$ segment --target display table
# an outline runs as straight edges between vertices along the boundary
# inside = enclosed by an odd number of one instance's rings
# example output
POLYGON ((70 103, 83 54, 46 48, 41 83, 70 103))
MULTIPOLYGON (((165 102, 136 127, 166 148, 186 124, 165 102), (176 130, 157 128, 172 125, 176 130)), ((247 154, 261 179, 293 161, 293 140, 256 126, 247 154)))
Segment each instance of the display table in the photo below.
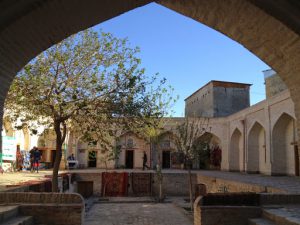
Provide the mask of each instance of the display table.
POLYGON ((78 168, 78 161, 76 160, 67 160, 67 165, 68 169, 71 169, 78 168))

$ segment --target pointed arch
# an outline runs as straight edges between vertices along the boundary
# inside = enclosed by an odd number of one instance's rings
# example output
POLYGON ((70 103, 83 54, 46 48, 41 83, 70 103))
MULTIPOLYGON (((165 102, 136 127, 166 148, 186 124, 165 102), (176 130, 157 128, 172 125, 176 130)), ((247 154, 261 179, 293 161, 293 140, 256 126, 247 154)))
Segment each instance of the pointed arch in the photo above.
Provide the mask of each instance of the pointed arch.
POLYGON ((159 135, 155 141, 151 143, 151 145, 152 165, 158 165, 158 164, 164 169, 176 168, 180 167, 175 159, 178 155, 176 151, 175 151, 177 147, 176 144, 177 137, 175 133, 169 130, 165 130, 159 135))
POLYGON ((241 161, 240 159, 242 156, 243 143, 242 134, 241 132, 237 127, 232 134, 230 141, 229 158, 229 170, 232 171, 239 171, 241 170, 240 161, 241 161))
POLYGON ((296 137, 295 136, 295 119, 290 115, 284 112, 278 119, 274 125, 272 132, 272 164, 271 169, 272 175, 295 175, 295 166, 294 145, 296 137))
POLYGON ((146 153, 147 157, 147 166, 150 166, 151 159, 152 157, 150 154, 150 146, 149 141, 148 141, 146 136, 130 131, 126 132, 125 132, 118 137, 117 145, 119 145, 121 150, 120 149, 120 154, 118 159, 116 162, 116 166, 119 167, 124 167, 128 169, 141 168, 143 168, 143 160, 144 152, 146 153))
POLYGON ((215 134, 211 132, 207 132, 203 133, 200 137, 199 136, 195 142, 196 143, 200 141, 204 141, 210 144, 211 145, 221 145, 221 139, 215 134))
POLYGON ((216 169, 220 169, 222 157, 221 154, 221 140, 218 136, 211 132, 205 132, 199 137, 195 140, 193 144, 195 148, 196 148, 199 154, 194 163, 193 164, 193 168, 202 169, 209 169, 211 168, 216 169), (208 150, 208 152, 205 151, 208 150))
POLYGON ((175 133, 174 135, 174 132, 170 131, 166 131, 162 133, 158 136, 157 144, 159 145, 159 148, 164 149, 164 148, 173 149, 174 151, 175 147, 175 141, 177 137, 175 133))
POLYGON ((287 116, 287 117, 292 119, 295 120, 296 120, 296 117, 290 113, 288 112, 282 111, 284 112, 280 112, 282 113, 278 115, 273 118, 274 119, 272 120, 277 122, 273 123, 272 131, 274 128, 274 127, 279 120, 281 118, 287 116))
POLYGON ((248 134, 247 156, 247 172, 252 173, 258 173, 265 170, 266 158, 265 137, 265 130, 263 126, 258 122, 256 121, 251 128, 248 134))

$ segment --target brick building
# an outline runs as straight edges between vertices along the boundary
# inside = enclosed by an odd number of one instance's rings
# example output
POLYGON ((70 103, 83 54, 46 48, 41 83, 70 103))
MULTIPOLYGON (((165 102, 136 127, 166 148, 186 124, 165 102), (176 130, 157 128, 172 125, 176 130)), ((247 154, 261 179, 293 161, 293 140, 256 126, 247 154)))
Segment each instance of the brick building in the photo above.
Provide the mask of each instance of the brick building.
MULTIPOLYGON (((186 99, 186 113, 200 112, 197 107, 202 109, 201 114, 205 114, 209 119, 204 135, 208 134, 213 137, 208 145, 221 147, 222 153, 221 170, 240 171, 278 175, 299 175, 299 158, 294 105, 289 92, 273 70, 264 71, 266 85, 267 99, 249 107, 249 84, 243 84, 231 82, 212 81, 194 93, 186 99), (217 96, 226 99, 228 104, 238 104, 240 108, 234 106, 231 112, 225 104, 219 104, 217 96)), ((182 168, 182 161, 179 156, 173 139, 176 135, 176 126, 184 121, 184 118, 165 118, 164 125, 165 130, 155 145, 151 144, 150 139, 140 137, 132 132, 120 134, 115 144, 121 147, 121 152, 118 160, 108 161, 103 150, 98 143, 83 143, 76 134, 68 133, 65 145, 65 157, 73 153, 78 160, 81 168, 95 167, 100 168, 143 168, 143 151, 147 154, 147 165, 153 168, 159 164, 163 169, 182 168)), ((7 134, 17 137, 21 150, 28 150, 34 146, 38 146, 43 151, 43 162, 52 166, 55 154, 55 143, 53 133, 48 131, 39 136, 30 134, 25 130, 14 130, 12 125, 7 120, 4 124, 3 135, 7 134)), ((193 168, 200 168, 196 161, 193 168)))
POLYGON ((185 99, 185 116, 192 117, 222 117, 227 116, 246 108, 250 107, 250 97, 249 92, 251 84, 238 83, 234 82, 228 82, 212 80, 185 99))
MULTIPOLYGON (((236 107, 233 112, 226 116, 212 116, 209 120, 208 128, 205 134, 209 133, 212 137, 210 145, 219 146, 222 150, 222 155, 221 170, 239 171, 243 171, 251 173, 258 173, 278 175, 282 174, 291 175, 299 175, 299 156, 298 152, 294 106, 289 91, 281 88, 285 85, 279 82, 274 71, 267 71, 274 74, 265 77, 266 81, 266 90, 275 89, 274 82, 269 82, 271 78, 278 80, 275 84, 280 86, 280 91, 268 94, 266 99, 250 107, 245 107, 249 102, 249 84, 241 84, 230 82, 218 82, 217 84, 222 86, 223 91, 229 86, 232 94, 237 89, 242 91, 241 99, 237 101, 239 103, 244 101, 243 109, 239 110, 236 107)), ((117 166, 127 167, 126 162, 128 151, 133 151, 133 168, 142 168, 142 159, 141 152, 146 151, 148 156, 148 164, 153 167, 158 164, 163 168, 182 168, 176 157, 176 146, 172 137, 176 134, 175 127, 185 119, 181 118, 165 118, 165 127, 164 138, 161 138, 161 143, 157 144, 158 148, 154 148, 149 145, 149 140, 144 140, 137 138, 133 133, 126 137, 128 142, 132 138, 133 148, 129 149, 123 144, 121 156, 117 163, 111 164, 112 167, 117 166)), ((212 90, 216 87, 214 81, 212 81, 186 99, 191 100, 204 91, 212 90)), ((211 104, 206 110, 208 112, 213 112, 215 104, 211 104)), ((204 105, 199 101, 194 104, 199 106, 204 105)), ((126 143, 124 135, 123 142, 126 143)), ((225 105, 223 110, 226 111, 225 105)), ((101 167, 99 162, 98 166, 101 167)))

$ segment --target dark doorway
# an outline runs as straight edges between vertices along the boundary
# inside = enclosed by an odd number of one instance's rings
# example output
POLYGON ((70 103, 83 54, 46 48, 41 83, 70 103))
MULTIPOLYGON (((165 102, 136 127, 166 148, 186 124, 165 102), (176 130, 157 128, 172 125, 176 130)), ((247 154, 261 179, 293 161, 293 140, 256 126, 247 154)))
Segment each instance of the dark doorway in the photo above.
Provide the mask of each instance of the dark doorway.
POLYGON ((95 151, 89 151, 88 158, 88 167, 96 167, 97 165, 97 152, 95 151))
POLYGON ((132 150, 127 150, 126 153, 126 168, 129 169, 133 169, 134 152, 133 150, 132 150))
POLYGON ((165 169, 169 169, 170 167, 170 151, 163 151, 162 154, 162 168, 165 169))

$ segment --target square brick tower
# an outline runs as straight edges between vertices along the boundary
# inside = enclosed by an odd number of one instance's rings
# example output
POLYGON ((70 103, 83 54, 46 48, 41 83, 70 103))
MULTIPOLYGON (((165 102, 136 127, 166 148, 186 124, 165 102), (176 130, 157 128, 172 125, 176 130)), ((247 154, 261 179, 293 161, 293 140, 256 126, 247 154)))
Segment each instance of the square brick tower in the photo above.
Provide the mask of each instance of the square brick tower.
POLYGON ((237 112, 250 106, 250 96, 249 92, 251 84, 231 82, 220 81, 212 80, 185 99, 185 115, 192 117, 224 117, 232 114, 237 112))

